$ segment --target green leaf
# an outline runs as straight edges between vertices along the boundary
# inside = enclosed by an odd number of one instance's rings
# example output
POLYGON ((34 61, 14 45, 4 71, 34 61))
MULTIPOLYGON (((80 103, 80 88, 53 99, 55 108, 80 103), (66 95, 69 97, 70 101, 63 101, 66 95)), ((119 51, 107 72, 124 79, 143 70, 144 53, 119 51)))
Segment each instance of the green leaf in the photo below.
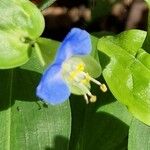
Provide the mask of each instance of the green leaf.
POLYGON ((117 102, 110 92, 104 93, 99 92, 99 89, 94 89, 93 93, 95 92, 97 96, 97 102, 93 104, 89 104, 87 105, 85 104, 85 100, 76 96, 72 96, 71 98, 72 118, 72 129, 70 145, 70 150, 89 150, 94 149, 107 150, 109 149, 114 150, 118 149, 121 150, 125 150, 127 147, 127 143, 128 131, 129 127, 132 117, 128 112, 125 106, 124 107, 121 103, 117 102))
POLYGON ((0 71, 0 83, 1 81, 0 88, 1 89, 0 96, 0 123, 1 121, 0 130, 0 145, 0 149, 7 150, 20 150, 20 148, 23 150, 31 149, 35 150, 54 149, 68 149, 68 140, 70 136, 71 125, 70 106, 68 101, 60 105, 54 106, 48 105, 38 100, 38 99, 35 95, 36 88, 39 82, 41 77, 41 73, 43 72, 43 68, 39 65, 40 63, 34 52, 29 62, 20 68, 11 70, 6 70, 0 71))
POLYGON ((44 19, 41 13, 36 7, 34 4, 29 1, 25 0, 1 0, 0 3, 0 20, 1 18, 0 25, 0 69, 13 68, 21 65, 28 61, 30 56, 31 51, 31 47, 35 40, 42 34, 44 27, 44 19))
POLYGON ((129 137, 128 150, 149 150, 150 148, 150 127, 135 119, 134 119, 131 124, 129 131, 129 137))
POLYGON ((31 60, 29 60, 26 64, 22 66, 22 68, 28 70, 30 69, 31 71, 35 71, 39 73, 43 72, 53 61, 56 53, 57 52, 57 48, 59 47, 60 42, 54 40, 43 38, 42 39, 41 37, 37 39, 35 44, 36 44, 39 49, 39 50, 41 54, 41 56, 45 63, 45 66, 43 66, 39 59, 39 57, 36 52, 36 48, 34 46, 34 50, 32 51, 31 60))
POLYGON ((150 4, 150 0, 145 0, 148 4, 149 6, 150 4))
POLYGON ((150 64, 150 54, 141 49, 141 47, 145 38, 146 34, 144 31, 136 30, 129 30, 131 31, 126 31, 118 35, 113 37, 113 36, 104 37, 100 39, 98 44, 98 48, 100 51, 100 56, 103 61, 104 56, 105 58, 105 62, 101 61, 104 70, 103 73, 105 79, 110 89, 113 94, 117 99, 118 100, 127 106, 129 110, 136 118, 149 125, 150 125, 150 69, 148 65, 150 64))
POLYGON ((41 51, 42 56, 46 64, 46 66, 53 62, 56 54, 56 51, 59 46, 60 42, 45 38, 41 38, 41 37, 36 40, 38 41, 36 41, 41 51))

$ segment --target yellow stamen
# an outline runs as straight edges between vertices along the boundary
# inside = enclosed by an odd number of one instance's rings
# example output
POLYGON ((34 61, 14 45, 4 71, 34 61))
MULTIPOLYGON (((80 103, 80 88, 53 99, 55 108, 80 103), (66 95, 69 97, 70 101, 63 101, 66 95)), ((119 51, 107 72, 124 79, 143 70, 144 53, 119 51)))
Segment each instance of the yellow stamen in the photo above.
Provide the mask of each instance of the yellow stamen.
POLYGON ((70 72, 70 76, 73 81, 83 70, 84 72, 84 67, 85 67, 83 63, 79 63, 76 67, 76 69, 70 72))
POLYGON ((84 98, 86 102, 87 105, 89 102, 87 95, 85 93, 84 98))
POLYGON ((71 79, 73 79, 77 76, 78 72, 76 70, 71 72, 70 71, 70 75, 71 79))
POLYGON ((83 71, 84 71, 85 65, 83 63, 79 63, 77 66, 77 69, 76 70, 80 72, 83 71))
POLYGON ((89 82, 86 80, 86 78, 82 80, 81 79, 81 83, 86 84, 89 82))
POLYGON ((90 102, 94 103, 95 101, 96 103, 97 97, 94 95, 92 95, 90 98, 90 102))
POLYGON ((72 79, 75 84, 78 84, 79 89, 80 89, 84 92, 82 93, 86 93, 84 94, 84 98, 86 102, 87 105, 90 101, 92 103, 96 102, 97 98, 96 96, 91 94, 89 87, 89 85, 90 81, 91 81, 96 84, 100 86, 100 89, 104 92, 108 91, 107 90, 107 88, 105 84, 102 84, 97 80, 91 77, 88 73, 84 72, 85 64, 81 63, 80 63, 72 68, 74 68, 74 69, 70 71, 69 76, 69 78, 71 81, 72 79))
POLYGON ((107 88, 105 84, 101 84, 100 87, 100 89, 103 91, 101 92, 106 92, 107 90, 107 88))
POLYGON ((100 86, 101 84, 99 81, 93 78, 88 75, 89 80, 100 86))
POLYGON ((85 73, 86 78, 90 81, 91 81, 100 86, 100 89, 104 92, 108 91, 107 90, 107 88, 105 84, 101 84, 100 82, 93 78, 88 75, 90 74, 85 73))
POLYGON ((90 81, 91 78, 89 74, 87 73, 84 74, 87 80, 90 81))

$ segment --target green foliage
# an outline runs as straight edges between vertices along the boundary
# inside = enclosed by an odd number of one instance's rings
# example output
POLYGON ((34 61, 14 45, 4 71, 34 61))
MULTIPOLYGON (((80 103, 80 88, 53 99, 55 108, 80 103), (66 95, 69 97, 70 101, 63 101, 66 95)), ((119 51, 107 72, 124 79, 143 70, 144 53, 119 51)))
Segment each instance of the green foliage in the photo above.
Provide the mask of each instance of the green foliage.
POLYGON ((46 66, 50 64, 54 59, 56 53, 56 49, 57 49, 60 43, 58 41, 50 40, 52 39, 42 38, 41 37, 36 40, 38 41, 36 41, 38 45, 41 52, 41 54, 43 58, 46 65, 46 66))
POLYGON ((0 25, 0 68, 2 69, 9 68, 13 68, 21 65, 28 61, 29 59, 32 48, 31 48, 37 38, 40 36, 44 29, 44 20, 42 15, 38 9, 37 10, 36 6, 29 1, 25 0, 1 0, 0 3, 0 15, 1 13, 0 20, 1 18, 0 25))
MULTIPOLYGON (((5 150, 26 150, 30 149, 41 150, 68 150, 89 150, 93 149, 110 150, 124 150, 128 148, 130 150, 149 150, 150 136, 150 53, 150 19, 149 22, 147 36, 146 32, 138 30, 129 30, 115 36, 104 36, 99 39, 91 35, 92 44, 93 48, 91 56, 77 58, 82 60, 86 65, 85 71, 89 72, 90 75, 107 84, 109 88, 106 93, 102 93, 98 86, 91 85, 92 93, 97 96, 97 102, 92 104, 86 105, 83 96, 71 95, 70 100, 60 105, 54 106, 48 105, 38 99, 35 95, 36 88, 43 72, 47 66, 53 62, 56 52, 60 42, 40 37, 44 29, 44 19, 39 9, 28 0, 0 0, 0 69, 8 69, 0 71, 0 126, 0 149, 5 150), (99 77, 102 71, 103 76, 99 77)), ((110 10, 111 6, 116 0, 109 1, 97 0, 92 10, 93 19, 106 15, 110 10)), ((37 6, 42 10, 51 5, 56 0, 44 0, 37 6)), ((145 1, 150 5, 150 0, 145 1)), ((96 34, 94 34, 101 37, 100 33, 96 34)))
MULTIPOLYGON (((52 106, 48 105, 43 102, 39 101, 35 95, 36 87, 40 79, 43 68, 40 67, 40 63, 38 59, 34 53, 33 53, 32 57, 28 63, 20 68, 15 69, 11 70, 0 71, 0 90, 1 88, 0 97, 1 104, 0 107, 0 123, 1 121, 0 130, 0 149, 7 150, 18 150, 21 148, 22 150, 31 149, 37 149, 41 150, 46 149, 67 149, 68 145, 68 140, 67 140, 70 136, 71 121, 70 110, 70 106, 68 101, 62 105, 56 106, 52 106)), ((53 40, 54 45, 48 49, 52 49, 56 44, 53 40)))
POLYGON ((150 64, 150 54, 147 53, 141 49, 146 34, 144 31, 136 30, 132 30, 130 31, 126 31, 122 33, 117 36, 112 36, 104 37, 99 40, 98 47, 101 53, 101 57, 103 55, 108 55, 104 57, 107 58, 108 56, 108 60, 107 65, 105 63, 105 67, 103 73, 105 79, 110 89, 114 95, 117 99, 118 100, 127 106, 130 112, 137 118, 143 122, 149 125, 150 125, 150 69, 148 65, 150 64), (143 59, 144 57, 148 59, 143 59))
POLYGON ((25 0, 15 1, 11 0, 7 1, 3 0, 0 3, 0 12, 1 16, 0 29, 0 38, 1 42, 0 51, 0 68, 13 68, 21 65, 28 61, 28 62, 20 68, 15 69, 11 70, 0 71, 0 83, 1 81, 0 90, 1 88, 0 97, 1 101, 0 110, 0 118, 1 122, 0 129, 1 136, 0 141, 0 149, 6 150, 15 149, 56 149, 54 148, 63 149, 67 149, 68 145, 66 138, 69 138, 70 134, 71 121, 70 114, 70 107, 68 102, 61 105, 55 107, 49 106, 38 100, 35 94, 36 87, 40 79, 42 73, 44 69, 41 65, 37 56, 36 51, 38 46, 40 50, 43 58, 47 66, 54 57, 54 55, 58 46, 58 42, 42 38, 38 38, 43 31, 44 27, 44 22, 43 17, 38 9, 30 2, 25 0), (35 40, 37 40, 37 45, 34 44, 35 40), (30 55, 31 59, 29 60, 30 55))
POLYGON ((125 106, 124 106, 115 100, 115 99, 110 92, 105 93, 102 93, 95 87, 93 91, 93 94, 95 90, 97 97, 97 102, 93 104, 85 105, 84 100, 83 98, 80 98, 76 96, 72 96, 71 98, 72 118, 73 119, 72 130, 70 145, 70 150, 89 150, 94 149, 109 150, 107 149, 116 150, 116 149, 121 150, 126 149, 127 145, 127 142, 128 130, 132 117, 128 112, 125 106))
POLYGON ((148 126, 139 121, 140 120, 133 119, 133 120, 130 127, 129 133, 129 137, 128 150, 149 150, 150 148, 150 143, 149 145, 150 141, 150 126, 148 126))
POLYGON ((145 0, 147 3, 149 7, 150 5, 150 0, 145 0))

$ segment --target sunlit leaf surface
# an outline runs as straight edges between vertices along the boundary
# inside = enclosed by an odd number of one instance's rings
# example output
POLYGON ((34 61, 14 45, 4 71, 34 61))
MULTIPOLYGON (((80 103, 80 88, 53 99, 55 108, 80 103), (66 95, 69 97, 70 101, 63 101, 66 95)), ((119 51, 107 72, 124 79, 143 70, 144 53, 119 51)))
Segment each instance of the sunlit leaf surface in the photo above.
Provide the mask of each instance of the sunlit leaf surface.
POLYGON ((130 112, 137 118, 143 122, 149 125, 150 125, 150 66, 149 68, 150 60, 150 54, 146 52, 142 49, 141 48, 146 35, 146 32, 138 30, 130 30, 122 33, 116 36, 107 36, 100 39, 98 44, 98 48, 100 51, 101 62, 104 69, 103 74, 106 81, 110 89, 113 94, 117 99, 118 100, 127 106, 130 112))
POLYGON ((22 65, 23 64, 28 61, 29 58, 31 53, 31 47, 35 40, 40 36, 44 29, 44 19, 41 13, 38 9, 34 4, 27 0, 1 0, 0 3, 0 55, 0 69, 11 68, 22 65))

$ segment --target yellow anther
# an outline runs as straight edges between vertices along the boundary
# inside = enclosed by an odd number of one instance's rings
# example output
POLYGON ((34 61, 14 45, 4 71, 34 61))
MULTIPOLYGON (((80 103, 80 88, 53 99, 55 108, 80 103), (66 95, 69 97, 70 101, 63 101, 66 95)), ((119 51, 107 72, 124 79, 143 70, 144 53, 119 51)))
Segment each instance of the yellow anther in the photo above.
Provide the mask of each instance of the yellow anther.
POLYGON ((95 95, 91 95, 90 99, 88 100, 92 103, 96 102, 97 98, 95 95))
POLYGON ((103 91, 101 92, 106 92, 107 90, 107 88, 105 84, 101 84, 100 87, 100 89, 103 91))
POLYGON ((85 75, 83 80, 80 81, 84 84, 88 84, 90 81, 90 77, 87 72, 86 75, 85 75))
POLYGON ((84 71, 84 64, 83 63, 79 63, 76 67, 76 69, 70 72, 70 79, 73 80, 80 74, 81 74, 82 71, 84 71))
POLYGON ((80 83, 87 84, 89 83, 87 79, 86 78, 80 81, 82 82, 80 83))
POLYGON ((71 79, 74 79, 76 77, 77 73, 76 71, 72 71, 71 73, 70 71, 70 75, 71 79))
POLYGON ((87 81, 88 79, 88 83, 89 82, 91 78, 89 74, 87 73, 85 75, 87 81))
POLYGON ((77 69, 75 70, 80 71, 84 71, 85 65, 83 63, 79 63, 77 66, 77 69))

